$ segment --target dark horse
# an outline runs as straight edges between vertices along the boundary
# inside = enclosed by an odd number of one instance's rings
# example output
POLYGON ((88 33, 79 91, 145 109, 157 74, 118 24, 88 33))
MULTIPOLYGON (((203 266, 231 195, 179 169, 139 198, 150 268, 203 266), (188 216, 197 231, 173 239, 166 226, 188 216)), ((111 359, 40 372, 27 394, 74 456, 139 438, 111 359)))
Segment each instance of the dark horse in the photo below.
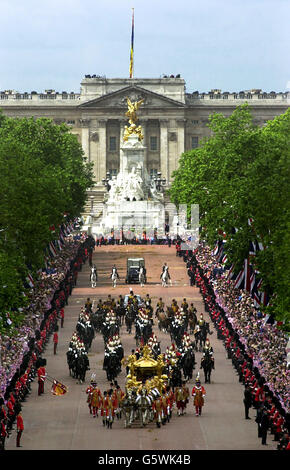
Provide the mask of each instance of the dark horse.
POLYGON ((136 315, 133 305, 129 304, 126 309, 125 318, 125 322, 127 331, 130 335, 132 332, 132 325, 134 322, 136 315))
POLYGON ((213 363, 211 355, 207 352, 206 351, 201 361, 201 365, 200 368, 203 368, 204 372, 205 379, 205 383, 210 383, 211 372, 213 367, 213 363))
POLYGON ((193 349, 187 351, 182 358, 182 366, 184 377, 187 381, 187 379, 192 379, 193 371, 194 368, 195 370, 195 363, 196 365, 195 359, 195 355, 193 349))
POLYGON ((107 379, 108 381, 112 381, 118 376, 121 371, 121 364, 120 359, 115 352, 114 354, 106 355, 105 356, 103 364, 103 370, 105 370, 107 375, 107 379))
POLYGON ((200 331, 197 336, 196 334, 195 336, 196 344, 196 349, 198 346, 198 342, 199 344, 199 351, 202 351, 202 349, 205 345, 205 343, 208 334, 211 335, 212 333, 210 330, 208 322, 203 322, 205 323, 201 326, 200 327, 200 331))

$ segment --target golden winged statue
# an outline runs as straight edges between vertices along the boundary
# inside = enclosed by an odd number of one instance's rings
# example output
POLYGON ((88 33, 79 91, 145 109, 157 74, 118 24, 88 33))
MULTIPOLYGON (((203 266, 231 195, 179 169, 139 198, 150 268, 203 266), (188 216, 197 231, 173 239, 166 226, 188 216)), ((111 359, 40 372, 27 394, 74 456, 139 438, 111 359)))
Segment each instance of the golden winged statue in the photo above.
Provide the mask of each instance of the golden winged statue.
POLYGON ((136 112, 144 101, 144 99, 138 100, 140 101, 132 102, 127 96, 127 100, 128 110, 125 115, 129 118, 130 127, 126 126, 125 127, 124 136, 123 140, 126 141, 128 140, 128 136, 133 134, 137 134, 139 138, 140 142, 143 138, 142 130, 141 126, 136 126, 136 122, 138 121, 137 113, 136 112))

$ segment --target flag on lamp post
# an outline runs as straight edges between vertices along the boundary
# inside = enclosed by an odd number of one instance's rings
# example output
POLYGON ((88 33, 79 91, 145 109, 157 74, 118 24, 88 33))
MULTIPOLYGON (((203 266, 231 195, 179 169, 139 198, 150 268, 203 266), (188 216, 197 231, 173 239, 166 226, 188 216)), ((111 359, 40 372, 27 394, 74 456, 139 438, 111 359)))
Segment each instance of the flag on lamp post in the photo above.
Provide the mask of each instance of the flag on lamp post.
POLYGON ((130 68, 129 66, 130 78, 134 77, 133 76, 133 62, 134 44, 134 9, 133 7, 132 18, 132 25, 131 42, 130 59, 130 68))

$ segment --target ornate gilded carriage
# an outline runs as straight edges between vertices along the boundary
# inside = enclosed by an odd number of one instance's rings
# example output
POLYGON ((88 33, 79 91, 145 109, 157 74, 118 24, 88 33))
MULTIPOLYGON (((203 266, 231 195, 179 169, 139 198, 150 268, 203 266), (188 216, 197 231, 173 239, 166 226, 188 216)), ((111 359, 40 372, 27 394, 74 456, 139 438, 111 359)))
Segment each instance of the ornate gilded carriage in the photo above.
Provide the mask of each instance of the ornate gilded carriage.
POLYGON ((126 390, 135 390, 136 392, 140 391, 144 386, 148 392, 152 389, 157 388, 161 394, 162 391, 166 386, 168 382, 168 376, 164 374, 165 364, 162 353, 159 355, 156 361, 153 357, 152 351, 148 345, 145 345, 141 352, 142 356, 137 360, 135 354, 130 355, 127 360, 127 364, 129 368, 129 374, 127 375, 126 390))

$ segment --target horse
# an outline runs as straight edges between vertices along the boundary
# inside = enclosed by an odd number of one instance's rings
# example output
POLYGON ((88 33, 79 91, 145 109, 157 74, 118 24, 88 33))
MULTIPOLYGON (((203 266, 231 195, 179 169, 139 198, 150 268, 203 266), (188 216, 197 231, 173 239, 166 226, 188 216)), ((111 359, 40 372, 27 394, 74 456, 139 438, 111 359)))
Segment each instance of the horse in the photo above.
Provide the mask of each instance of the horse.
POLYGON ((126 394, 123 401, 122 400, 121 408, 124 413, 123 413, 125 418, 124 423, 124 427, 127 428, 127 427, 131 428, 131 426, 134 420, 135 416, 135 399, 134 393, 133 391, 129 389, 126 394))
POLYGON ((70 348, 67 352, 66 354, 67 358, 67 362, 69 369, 69 375, 75 377, 75 366, 76 364, 75 351, 70 348))
POLYGON ((184 355, 182 358, 182 366, 184 378, 187 380, 187 379, 191 380, 192 378, 193 373, 193 369, 195 369, 195 363, 196 365, 195 359, 195 355, 193 351, 194 350, 188 350, 184 355))
POLYGON ((130 335, 132 331, 132 325, 135 319, 135 311, 133 305, 129 304, 126 308, 125 318, 125 322, 127 330, 127 331, 130 335))
POLYGON ((214 332, 211 332, 209 328, 209 324, 208 322, 204 322, 202 326, 200 326, 200 333, 199 337, 200 345, 201 348, 204 347, 207 336, 207 334, 211 334, 210 335, 214 332))
POLYGON ((144 270, 142 266, 141 265, 139 272, 139 282, 141 286, 142 287, 143 287, 145 283, 145 279, 144 270))
POLYGON ((86 371, 89 370, 90 370, 88 357, 87 356, 86 354, 79 354, 76 363, 76 377, 79 381, 80 385, 81 384, 86 381, 85 380, 86 371))
POLYGON ((188 321, 190 332, 190 334, 193 334, 194 331, 197 323, 197 318, 195 313, 191 311, 188 314, 188 321))
POLYGON ((90 277, 91 287, 94 288, 96 287, 97 278, 97 274, 96 269, 97 268, 93 267, 91 269, 90 277))
POLYGON ((204 372, 205 379, 205 383, 210 383, 211 372, 213 367, 213 363, 211 355, 207 352, 206 351, 201 361, 201 365, 200 368, 203 368, 204 372))
POLYGON ((119 319, 120 325, 121 327, 124 323, 125 315, 126 311, 125 307, 122 305, 117 305, 116 312, 117 318, 119 319))
POLYGON ((170 321, 168 317, 164 311, 158 311, 160 310, 156 311, 156 316, 158 320, 158 326, 160 331, 167 332, 169 327, 170 321))
POLYGON ((112 287, 115 288, 117 284, 117 279, 119 279, 119 274, 118 276, 117 270, 118 269, 114 268, 112 269, 112 273, 110 277, 111 277, 112 283, 112 287))
POLYGON ((152 333, 152 326, 151 322, 144 323, 138 318, 136 318, 135 323, 135 332, 136 346, 138 347, 142 341, 143 339, 144 344, 148 344, 147 343, 152 333))
POLYGON ((172 284, 168 271, 168 267, 166 266, 163 273, 162 272, 161 279, 162 283, 162 287, 167 287, 168 285, 169 280, 171 285, 172 284))
POLYGON ((103 324, 104 318, 104 313, 102 310, 98 310, 95 312, 90 314, 90 320, 96 332, 101 332, 103 324))
POLYGON ((171 365, 168 371, 169 381, 169 385, 173 388, 177 387, 182 381, 182 376, 181 371, 179 365, 179 361, 172 367, 171 365))
POLYGON ((113 353, 114 354, 105 355, 103 366, 103 370, 105 370, 107 375, 107 380, 111 382, 112 381, 114 380, 121 371, 121 364, 119 359, 117 356, 117 354, 113 353))
POLYGON ((137 415, 139 418, 141 422, 141 427, 145 427, 148 423, 149 417, 149 410, 151 406, 151 400, 147 394, 146 388, 142 388, 136 399, 135 404, 136 406, 137 404, 137 415))

